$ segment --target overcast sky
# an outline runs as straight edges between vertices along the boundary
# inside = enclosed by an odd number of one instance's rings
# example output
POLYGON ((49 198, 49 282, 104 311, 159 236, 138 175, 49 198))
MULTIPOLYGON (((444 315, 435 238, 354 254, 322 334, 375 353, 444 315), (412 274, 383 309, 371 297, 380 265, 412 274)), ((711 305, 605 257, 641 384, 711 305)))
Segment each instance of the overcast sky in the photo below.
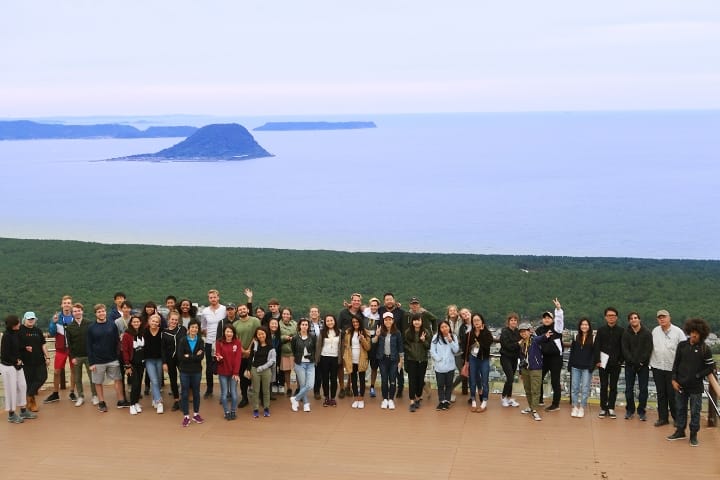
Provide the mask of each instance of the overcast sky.
POLYGON ((0 117, 175 114, 250 115, 629 109, 720 109, 720 0, 613 0, 589 3, 575 0, 535 1, 400 1, 198 0, 107 1, 101 0, 25 0, 0 3, 0 117))

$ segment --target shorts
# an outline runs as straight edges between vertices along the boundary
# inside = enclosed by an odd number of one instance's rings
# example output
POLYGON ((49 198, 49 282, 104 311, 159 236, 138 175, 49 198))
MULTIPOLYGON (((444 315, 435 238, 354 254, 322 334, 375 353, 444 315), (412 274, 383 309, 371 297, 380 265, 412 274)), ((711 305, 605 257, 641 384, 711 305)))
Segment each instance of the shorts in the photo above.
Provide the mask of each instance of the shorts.
POLYGON ((68 360, 68 352, 64 351, 63 352, 55 350, 54 365, 54 369, 57 370, 61 370, 65 368, 66 360, 68 360))
POLYGON ((295 363, 294 361, 294 357, 292 356, 282 356, 281 359, 280 370, 283 371, 290 371, 294 370, 295 363))
POLYGON ((120 367, 119 361, 113 361, 113 362, 95 365, 95 371, 92 372, 92 383, 96 384, 103 384, 106 375, 108 379, 115 381, 122 379, 122 375, 120 367))

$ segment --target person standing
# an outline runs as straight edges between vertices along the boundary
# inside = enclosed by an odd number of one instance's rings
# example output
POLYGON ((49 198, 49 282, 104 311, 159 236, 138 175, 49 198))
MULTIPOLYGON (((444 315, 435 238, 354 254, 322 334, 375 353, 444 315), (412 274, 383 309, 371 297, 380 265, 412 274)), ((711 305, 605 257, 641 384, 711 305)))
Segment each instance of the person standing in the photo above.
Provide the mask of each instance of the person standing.
POLYGON ((88 327, 87 336, 87 346, 88 360, 92 374, 92 381, 95 385, 97 394, 99 400, 98 409, 102 414, 108 411, 105 400, 103 383, 106 377, 113 381, 117 397, 117 408, 129 407, 130 403, 125 401, 123 395, 122 375, 118 356, 120 339, 115 323, 108 321, 106 307, 102 304, 96 304, 94 308, 96 321, 88 327))
POLYGON ((605 324, 598 329, 594 343, 594 363, 599 369, 600 385, 600 410, 598 416, 600 418, 610 417, 612 419, 616 418, 615 406, 617 395, 617 385, 623 360, 622 347, 623 330, 618 324, 618 311, 612 307, 607 307, 604 312, 605 324))
POLYGON ((653 348, 650 360, 650 366, 652 370, 654 382, 656 386, 658 419, 653 426, 660 427, 669 424, 669 417, 672 416, 673 422, 676 418, 676 401, 672 384, 672 369, 678 344, 686 339, 683 330, 671 323, 671 316, 667 310, 661 309, 656 314, 658 325, 652 330, 653 348))
POLYGON ((189 400, 190 392, 192 392, 193 402, 193 414, 192 419, 195 423, 202 424, 204 420, 200 414, 200 384, 202 373, 202 362, 205 355, 204 349, 205 347, 199 334, 199 323, 194 319, 189 322, 186 335, 178 341, 177 358, 181 384, 181 407, 183 415, 182 427, 189 427, 191 420, 189 412, 189 400))
POLYGON ((93 405, 99 405, 95 384, 92 381, 91 370, 90 372, 87 349, 87 334, 89 322, 84 320, 84 306, 79 303, 75 303, 72 308, 73 320, 67 327, 68 352, 72 369, 76 380, 77 394, 77 398, 75 402, 76 407, 82 406, 84 402, 84 388, 82 378, 82 370, 84 365, 90 384, 92 397, 91 400, 93 405))
MULTIPOLYGON (((270 385, 272 378, 272 369, 276 361, 277 355, 277 351, 268 340, 269 336, 268 326, 258 326, 255 331, 252 343, 250 347, 250 354, 248 358, 248 362, 251 366, 249 371, 243 374, 252 378, 252 398, 253 418, 259 418, 259 404, 260 396, 262 396, 264 410, 263 417, 270 417, 270 385)), ((277 323, 277 319, 271 321, 277 323)))
POLYGON ((639 313, 633 311, 628 314, 628 326, 622 337, 622 350, 625 363, 625 372, 626 420, 631 419, 637 410, 640 421, 646 421, 646 407, 648 395, 649 365, 653 347, 653 341, 651 332, 641 324, 639 313), (635 405, 634 388, 636 380, 638 384, 638 406, 635 405))
POLYGON ((380 363, 381 387, 383 399, 380 408, 394 410, 395 408, 394 398, 398 374, 402 372, 404 356, 402 337, 401 333, 396 329, 394 314, 390 311, 386 311, 382 316, 382 326, 378 325, 376 329, 376 334, 373 338, 373 342, 377 343, 376 355, 380 363))
POLYGON ((589 395, 592 372, 595 366, 594 362, 593 339, 593 330, 589 319, 584 317, 579 320, 578 327, 578 332, 571 345, 568 363, 568 367, 571 373, 571 400, 572 406, 571 417, 582 418, 585 416, 585 412, 589 395))
POLYGON ((519 347, 520 336, 518 328, 519 320, 518 313, 512 312, 507 315, 506 325, 502 330, 500 336, 500 363, 506 378, 503 388, 501 403, 502 407, 518 407, 519 403, 512 398, 512 393, 514 378, 518 363, 520 352, 520 345, 519 347))
POLYGON ((540 388, 539 406, 544 404, 543 395, 543 383, 546 375, 549 371, 551 378, 551 384, 553 391, 552 404, 544 409, 549 412, 558 411, 561 397, 561 388, 560 377, 563 361, 562 355, 563 351, 562 336, 564 328, 564 314, 558 298, 554 298, 553 302, 555 306, 555 312, 544 312, 542 316, 542 324, 534 334, 544 336, 550 331, 549 341, 543 343, 542 347, 543 359, 542 382, 540 388))
MULTIPOLYGON (((450 397, 452 389, 453 377, 455 366, 455 354, 459 349, 458 339, 453 333, 448 321, 443 320, 439 323, 437 334, 432 338, 430 350, 434 365, 438 392, 438 404, 435 410, 448 410, 450 407, 450 397)), ((416 317, 413 317, 413 324, 416 324, 416 317)))
POLYGON ((311 410, 308 393, 314 387, 315 363, 315 352, 317 344, 317 340, 315 336, 309 332, 309 320, 302 318, 298 321, 297 328, 297 334, 292 337, 291 346, 293 357, 295 374, 297 379, 298 390, 296 394, 290 397, 291 407, 293 411, 298 411, 298 406, 302 402, 304 412, 310 412, 311 410))
POLYGON ((22 346, 22 352, 21 356, 23 364, 23 370, 26 382, 26 394, 27 406, 31 412, 37 412, 39 409, 37 405, 36 398, 40 387, 44 384, 48 377, 47 368, 50 359, 43 333, 36 325, 36 316, 34 312, 26 312, 23 317, 23 323, 19 330, 19 334, 22 346))
POLYGON ((408 396, 411 402, 409 408, 410 412, 414 412, 420 407, 423 394, 423 386, 428 364, 428 353, 431 347, 432 333, 424 327, 421 313, 413 313, 411 316, 410 325, 405 331, 403 337, 403 346, 405 353, 405 364, 408 374, 409 392, 408 396))
POLYGON ((169 381, 172 395, 174 401, 171 410, 176 411, 180 410, 180 396, 178 384, 178 363, 176 355, 178 341, 187 334, 187 330, 181 323, 179 311, 173 311, 168 314, 168 327, 162 331, 161 344, 161 350, 163 363, 162 367, 164 372, 168 373, 169 381))
POLYGON ((227 316, 227 312, 225 307, 219 303, 220 297, 218 290, 212 289, 208 291, 208 299, 209 305, 202 310, 201 317, 201 324, 202 334, 205 339, 204 351, 206 363, 205 367, 206 389, 204 398, 210 398, 213 394, 213 377, 215 369, 214 350, 216 339, 218 326, 227 316))
POLYGON ((325 316, 324 325, 318 337, 318 343, 316 347, 316 361, 318 365, 316 372, 319 372, 321 386, 325 398, 322 407, 337 406, 335 398, 337 391, 337 372, 343 360, 342 336, 345 332, 340 331, 334 315, 329 314, 325 316))
MULTIPOLYGON (((49 336, 54 337, 55 341, 55 353, 53 383, 53 392, 42 402, 46 404, 60 401, 59 393, 60 381, 68 356, 67 342, 65 335, 65 328, 73 321, 72 310, 73 301, 71 296, 65 294, 61 301, 61 310, 54 315, 49 326, 49 336)), ((71 368, 70 385, 70 400, 76 401, 76 397, 74 392, 75 386, 75 381, 71 368)))
POLYGON ((545 335, 533 336, 530 323, 521 323, 518 328, 521 336, 520 344, 521 354, 519 367, 528 403, 528 407, 522 410, 521 413, 526 414, 531 414, 534 421, 541 421, 542 419, 537 410, 541 394, 540 387, 542 380, 543 358, 541 344, 549 342, 553 332, 548 331, 545 335))
MULTIPOLYGON (((383 305, 378 308, 378 313, 382 319, 382 323, 377 327, 384 326, 385 322, 385 313, 392 313, 393 317, 393 325, 400 335, 402 331, 401 327, 404 323, 405 315, 405 311, 398 305, 392 292, 386 292, 383 297, 383 305)), ((399 371, 396 374, 394 382, 396 382, 396 388, 392 388, 397 398, 402 398, 404 386, 404 371, 401 364, 399 371)), ((381 359, 383 355, 379 352, 376 352, 376 358, 381 359)))
POLYGON ((242 346, 242 357, 240 365, 240 389, 242 398, 238 404, 238 408, 245 408, 249 403, 248 389, 252 381, 246 377, 245 372, 250 371, 251 366, 250 357, 250 350, 257 328, 261 326, 261 321, 256 317, 250 315, 248 306, 240 304, 238 308, 238 320, 232 325, 242 346))
POLYGON ((483 316, 479 313, 473 313, 471 320, 471 328, 465 338, 465 361, 469 363, 469 378, 471 402, 471 411, 474 412, 478 411, 482 412, 486 411, 489 392, 490 350, 494 340, 492 334, 486 324, 483 316), (476 396, 476 390, 480 401, 480 406, 478 407, 476 396))
POLYGON ((215 351, 215 359, 218 365, 217 370, 221 388, 221 400, 224 412, 224 418, 227 420, 236 420, 236 409, 238 402, 237 388, 241 369, 241 361, 243 348, 241 343, 238 339, 234 328, 230 325, 226 325, 220 337, 218 338, 215 351))
POLYGON ((151 382, 152 398, 152 407, 156 409, 156 414, 164 414, 164 408, 160 387, 163 374, 162 340, 161 319, 160 314, 154 314, 149 317, 147 327, 143 330, 142 334, 144 341, 144 358, 145 368, 151 382))
POLYGON ((27 409, 26 383, 23 371, 22 351, 23 347, 19 336, 20 320, 16 315, 10 315, 5 318, 6 331, 3 335, 0 345, 0 368, 5 390, 5 397, 4 401, 8 422, 17 424, 23 423, 25 419, 33 419, 38 416, 27 409), (20 413, 15 412, 20 407, 20 413))
MULTIPOLYGON (((350 299, 350 304, 340 312, 337 318, 338 324, 340 331, 344 333, 351 327, 353 319, 357 319, 362 326, 364 319, 361 307, 362 297, 360 293, 352 293, 350 299)), ((338 398, 343 398, 346 396, 351 396, 352 394, 349 381, 346 387, 345 380, 345 368, 338 368, 337 374, 339 390, 338 398)))
POLYGON ((379 364, 376 354, 376 344, 372 343, 372 338, 375 336, 376 328, 380 323, 380 316, 379 311, 380 303, 379 299, 373 297, 369 300, 368 305, 363 311, 363 318, 364 316, 363 326, 371 343, 371 350, 368 352, 370 373, 370 397, 375 399, 376 395, 375 387, 379 364))
POLYGON ((144 351, 145 341, 143 334, 142 322, 139 316, 131 316, 131 317, 125 330, 121 338, 121 355, 125 374, 129 377, 131 385, 129 415, 136 415, 142 412, 142 408, 139 402, 144 371, 144 351))

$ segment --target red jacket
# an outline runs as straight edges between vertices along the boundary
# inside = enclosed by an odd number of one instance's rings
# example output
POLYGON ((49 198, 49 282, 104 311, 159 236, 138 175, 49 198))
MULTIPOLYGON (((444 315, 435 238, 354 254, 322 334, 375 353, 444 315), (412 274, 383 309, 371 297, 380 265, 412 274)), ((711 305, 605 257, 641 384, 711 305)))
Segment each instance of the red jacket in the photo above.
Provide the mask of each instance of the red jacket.
POLYGON ((121 338, 121 359, 123 365, 128 366, 134 363, 140 363, 138 360, 142 361, 142 355, 140 355, 140 358, 134 358, 135 354, 133 343, 136 337, 128 332, 124 332, 121 338))
POLYGON ((224 339, 216 341, 215 357, 222 357, 222 359, 217 362, 217 374, 226 376, 239 375, 240 373, 242 349, 242 345, 240 340, 236 339, 231 342, 228 342, 224 339))

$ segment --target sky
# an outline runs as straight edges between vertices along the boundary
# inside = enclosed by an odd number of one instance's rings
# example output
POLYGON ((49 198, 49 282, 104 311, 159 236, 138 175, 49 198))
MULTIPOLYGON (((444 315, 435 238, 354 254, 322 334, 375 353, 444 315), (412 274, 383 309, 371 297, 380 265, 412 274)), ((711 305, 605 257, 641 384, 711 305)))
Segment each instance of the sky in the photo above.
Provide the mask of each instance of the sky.
POLYGON ((197 114, 208 115, 275 115, 515 111, 720 109, 720 1, 612 0, 601 2, 566 0, 497 2, 480 0, 438 2, 421 0, 342 2, 335 0, 221 1, 171 0, 136 1, 94 0, 27 0, 0 3, 0 119, 54 116, 197 114))

